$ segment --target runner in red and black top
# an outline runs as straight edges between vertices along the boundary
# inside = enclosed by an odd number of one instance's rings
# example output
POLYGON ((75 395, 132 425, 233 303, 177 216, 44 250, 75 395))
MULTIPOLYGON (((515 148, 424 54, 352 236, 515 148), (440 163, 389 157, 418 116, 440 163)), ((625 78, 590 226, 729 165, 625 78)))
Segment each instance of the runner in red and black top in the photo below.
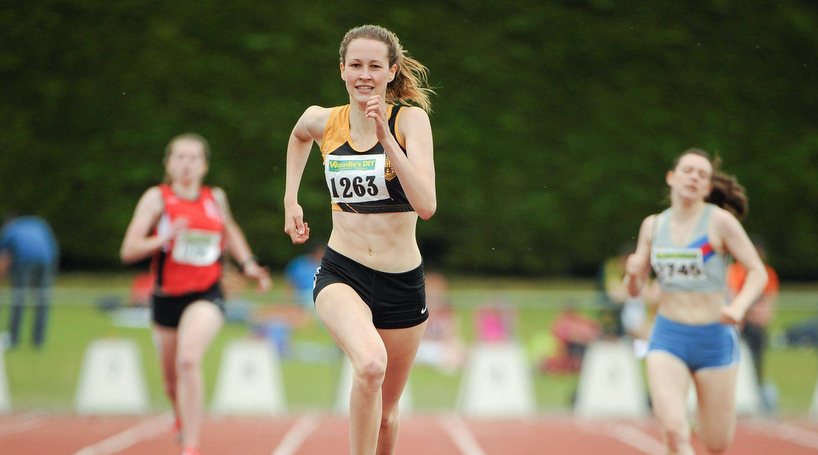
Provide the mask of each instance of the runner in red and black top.
POLYGON ((265 290, 272 285, 267 271, 258 265, 238 224, 233 220, 225 192, 219 188, 204 186, 202 181, 207 172, 210 152, 207 141, 199 135, 187 133, 170 140, 165 152, 166 183, 148 189, 138 203, 133 217, 127 229, 120 254, 123 261, 129 264, 152 256, 152 270, 156 282, 151 301, 155 337, 160 354, 166 391, 174 406, 184 454, 198 454, 200 428, 204 413, 203 383, 201 364, 205 351, 224 322, 223 294, 220 284, 223 257, 226 250, 237 261, 245 275, 258 281, 260 289, 265 290))

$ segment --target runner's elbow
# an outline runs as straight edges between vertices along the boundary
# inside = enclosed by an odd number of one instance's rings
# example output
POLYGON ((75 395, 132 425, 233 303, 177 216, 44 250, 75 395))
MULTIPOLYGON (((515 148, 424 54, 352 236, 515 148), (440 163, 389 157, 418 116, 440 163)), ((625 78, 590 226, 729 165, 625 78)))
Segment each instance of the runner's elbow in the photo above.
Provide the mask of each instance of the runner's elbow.
POLYGON ((424 221, 429 219, 433 216, 436 211, 436 201, 431 201, 431 203, 425 204, 423 206, 415 208, 415 210, 419 217, 424 221))

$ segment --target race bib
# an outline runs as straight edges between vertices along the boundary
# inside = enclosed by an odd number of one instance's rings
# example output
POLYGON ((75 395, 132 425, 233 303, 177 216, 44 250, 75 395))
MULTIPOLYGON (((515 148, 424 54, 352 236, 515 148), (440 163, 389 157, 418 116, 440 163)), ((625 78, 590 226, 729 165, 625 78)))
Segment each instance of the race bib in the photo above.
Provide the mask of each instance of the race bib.
POLYGON ((325 162, 325 175, 332 202, 337 203, 356 203, 383 200, 389 198, 385 177, 385 155, 363 155, 341 156, 327 155, 325 162))
POLYGON ((173 260, 179 263, 197 266, 205 266, 210 265, 217 261, 221 255, 221 234, 217 232, 198 230, 187 230, 180 233, 175 239, 172 254, 173 260))
POLYGON ((705 279, 703 254, 700 248, 657 248, 652 253, 652 264, 655 272, 661 283, 686 283, 706 280, 705 279))

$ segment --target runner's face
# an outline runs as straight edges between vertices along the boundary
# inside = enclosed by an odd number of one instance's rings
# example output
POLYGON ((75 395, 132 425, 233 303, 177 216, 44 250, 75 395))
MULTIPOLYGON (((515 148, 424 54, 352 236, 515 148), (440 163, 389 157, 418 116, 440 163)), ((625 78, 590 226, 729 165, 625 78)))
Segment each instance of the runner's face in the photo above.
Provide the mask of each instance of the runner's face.
POLYGON ((694 154, 689 154, 682 157, 674 170, 669 172, 667 178, 668 184, 671 188, 671 192, 684 199, 691 200, 703 200, 711 192, 711 179, 713 170, 710 161, 706 158, 702 156, 694 154))
POLYGON ((344 81, 351 100, 359 104, 365 104, 372 96, 379 95, 385 97, 387 84, 393 80, 397 69, 397 65, 389 66, 387 45, 381 41, 359 38, 351 41, 348 45, 344 63, 340 65, 341 76, 344 81))
POLYGON ((208 166, 203 145, 198 141, 186 139, 182 139, 174 143, 172 147, 171 153, 166 163, 166 172, 173 182, 184 183, 196 183, 201 182, 208 170, 208 166))

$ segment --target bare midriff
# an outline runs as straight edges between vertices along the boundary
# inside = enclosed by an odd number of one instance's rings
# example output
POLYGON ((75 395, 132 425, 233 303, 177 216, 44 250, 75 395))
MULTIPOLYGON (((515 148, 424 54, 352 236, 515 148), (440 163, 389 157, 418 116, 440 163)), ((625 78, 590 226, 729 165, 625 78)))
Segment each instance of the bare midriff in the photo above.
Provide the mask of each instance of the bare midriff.
POLYGON ((421 255, 416 240, 416 227, 418 215, 414 212, 364 214, 341 212, 332 212, 333 228, 328 244, 331 249, 370 268, 384 272, 397 273, 416 269, 421 263, 421 255))

